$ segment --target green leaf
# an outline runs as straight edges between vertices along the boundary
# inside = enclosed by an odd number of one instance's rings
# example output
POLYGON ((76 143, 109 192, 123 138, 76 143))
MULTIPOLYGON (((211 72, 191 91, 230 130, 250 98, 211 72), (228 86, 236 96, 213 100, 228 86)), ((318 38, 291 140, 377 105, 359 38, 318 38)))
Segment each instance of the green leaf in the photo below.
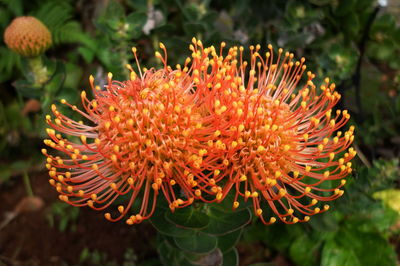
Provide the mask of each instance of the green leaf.
MULTIPOLYGON (((129 6, 136 10, 145 11, 147 10, 148 6, 148 2, 145 0, 128 0, 127 3, 129 6)), ((159 1, 154 1, 151 3, 155 4, 159 1)))
POLYGON ((90 256, 90 252, 88 248, 86 246, 82 251, 80 255, 79 262, 82 263, 89 259, 90 256))
POLYGON ((57 62, 56 69, 54 73, 50 79, 45 86, 45 90, 53 95, 57 94, 59 92, 63 85, 65 80, 66 75, 64 63, 63 65, 61 62, 57 62))
POLYGON ((210 222, 208 227, 201 231, 209 234, 218 235, 223 235, 237 230, 238 229, 243 227, 250 222, 251 218, 251 214, 248 208, 240 211, 231 211, 231 213, 226 213, 210 207, 208 214, 210 218, 210 222))
MULTIPOLYGON (((174 224, 165 219, 165 216, 163 211, 161 210, 157 210, 153 215, 150 220, 151 224, 161 233, 170 236, 174 236, 178 237, 189 236, 193 234, 195 232, 192 230, 186 229, 178 227, 174 224)), ((165 210, 165 212, 170 212, 170 210, 165 210)))
POLYGON ((345 228, 340 231, 335 239, 338 246, 347 250, 348 251, 352 250, 356 255, 361 265, 379 265, 396 266, 396 254, 393 248, 387 240, 383 238, 383 236, 377 233, 367 233, 361 232, 357 230, 357 225, 353 225, 352 227, 345 228))
POLYGON ((238 242, 242 233, 242 228, 231 233, 221 236, 218 237, 218 248, 224 253, 228 251, 234 247, 238 242))
POLYGON ((13 71, 15 72, 15 70, 20 68, 21 66, 21 57, 16 53, 10 50, 5 47, 0 47, 0 59, 1 57, 0 64, 0 73, 2 73, 0 76, 0 82, 7 80, 14 74, 13 71))
POLYGON ((335 11, 335 12, 337 15, 342 17, 343 16, 348 15, 348 13, 352 12, 353 14, 354 10, 353 8, 356 2, 356 0, 347 0, 345 1, 339 1, 339 3, 335 11))
POLYGON ((82 56, 86 63, 91 63, 94 57, 95 53, 94 51, 88 48, 84 47, 80 47, 79 46, 78 51, 82 56))
POLYGON ((345 31, 351 40, 353 40, 357 38, 357 37, 360 33, 360 23, 359 18, 356 13, 349 13, 351 14, 347 15, 343 18, 341 18, 345 21, 343 27, 344 27, 343 31, 345 31))
POLYGON ((397 261, 396 254, 393 248, 387 240, 383 238, 383 236, 378 233, 368 232, 362 232, 358 230, 359 226, 359 223, 351 224, 350 221, 342 226, 341 230, 337 233, 335 237, 327 241, 323 248, 321 260, 321 265, 327 265, 331 266, 342 265, 376 265, 395 266, 397 261))
MULTIPOLYGON (((182 258, 182 252, 178 252, 180 251, 176 249, 171 247, 166 241, 162 241, 158 246, 158 252, 160 256, 160 259, 163 265, 179 265, 180 261, 182 258)), ((157 241, 160 242, 160 241, 161 240, 157 241)))
POLYGON ((168 221, 178 226, 179 227, 190 229, 195 229, 199 230, 205 228, 210 222, 210 218, 205 214, 196 209, 192 206, 181 209, 178 209, 173 212, 166 212, 165 217, 168 221))
POLYGON ((128 34, 130 37, 131 38, 137 38, 141 36, 143 27, 145 24, 147 20, 147 14, 144 12, 135 12, 133 13, 132 13, 126 17, 126 21, 128 25, 128 34))
POLYGON ((387 189, 377 192, 376 191, 373 195, 373 197, 377 199, 381 199, 384 203, 391 207, 393 210, 397 211, 400 216, 400 189, 387 189))
POLYGON ((311 3, 315 5, 321 6, 329 4, 333 3, 332 2, 331 0, 307 0, 311 3))
POLYGON ((11 169, 7 166, 1 165, 0 168, 0 185, 7 182, 10 178, 12 173, 11 169))
POLYGON ((322 253, 321 266, 361 266, 361 264, 353 250, 342 246, 337 245, 335 241, 333 240, 327 242, 324 246, 322 253))
POLYGON ((124 7, 117 1, 110 1, 107 6, 107 7, 102 15, 103 16, 108 19, 120 18, 120 17, 124 16, 125 10, 124 12, 124 7))
POLYGON ((321 243, 321 241, 316 241, 313 239, 309 239, 311 238, 307 235, 305 234, 295 239, 289 249, 289 253, 292 260, 298 265, 315 265, 318 250, 321 243))
POLYGON ((199 15, 201 13, 198 6, 194 3, 193 3, 186 5, 182 10, 182 12, 185 16, 187 20, 192 21, 196 21, 200 18, 199 15))
POLYGON ((176 245, 181 249, 188 252, 199 253, 208 253, 215 249, 217 246, 217 238, 213 236, 207 235, 203 233, 199 232, 198 232, 189 236, 183 237, 174 237, 176 245))
POLYGON ((319 215, 312 218, 309 222, 312 228, 318 231, 325 232, 329 231, 327 232, 337 231, 339 228, 338 221, 336 217, 334 216, 334 212, 327 212, 323 214, 325 215, 319 215))
POLYGON ((7 8, 12 12, 14 16, 22 16, 23 14, 23 1, 21 0, 11 0, 13 1, 7 0, 1 0, 0 2, 1 2, 7 5, 7 8))
POLYGON ((39 98, 43 95, 43 91, 42 89, 38 87, 34 87, 31 83, 25 80, 19 79, 21 80, 16 80, 13 84, 13 85, 21 96, 28 98, 39 98))
MULTIPOLYGON (((80 83, 82 79, 83 69, 78 65, 70 62, 65 64, 66 72, 67 73, 66 78, 64 82, 64 87, 74 88, 78 89, 80 87, 80 83)), ((76 90, 73 91, 77 92, 76 90)))
POLYGON ((238 266, 239 264, 239 257, 238 252, 236 248, 235 248, 233 249, 232 249, 226 253, 223 254, 223 262, 222 266, 238 266))
POLYGON ((204 25, 200 23, 185 23, 183 26, 184 31, 187 36, 198 36, 196 35, 201 34, 207 31, 204 25))
POLYGON ((19 160, 11 163, 10 168, 11 169, 15 171, 25 171, 30 167, 31 163, 29 160, 19 160))
MULTIPOLYGON (((73 10, 71 5, 65 1, 49 1, 39 6, 41 7, 33 15, 43 22, 49 29, 52 33, 52 35, 57 34, 58 30, 64 26, 67 22, 69 20, 73 17, 72 12, 73 10)), ((56 42, 57 44, 57 37, 56 42)))

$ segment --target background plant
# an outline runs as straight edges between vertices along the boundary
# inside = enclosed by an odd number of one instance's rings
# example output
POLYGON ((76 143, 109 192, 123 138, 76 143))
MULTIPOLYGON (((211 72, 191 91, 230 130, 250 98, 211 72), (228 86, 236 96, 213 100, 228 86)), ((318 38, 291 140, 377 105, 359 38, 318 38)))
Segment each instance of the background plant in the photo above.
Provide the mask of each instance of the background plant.
MULTIPOLYGON (((399 171, 400 131, 399 117, 400 113, 400 34, 398 4, 394 1, 388 1, 386 6, 372 0, 331 1, 327 0, 255 1, 238 0, 188 1, 177 0, 65 1, 48 0, 44 1, 2 0, 0 4, 0 27, 2 32, 15 16, 34 15, 52 31, 54 45, 42 58, 52 76, 44 89, 31 87, 26 60, 8 49, 2 41, 0 51, 0 192, 21 185, 23 172, 35 173, 41 170, 42 158, 39 154, 44 125, 44 115, 52 102, 62 98, 77 104, 80 89, 88 87, 88 78, 90 74, 105 82, 106 72, 113 72, 115 79, 128 79, 128 73, 124 64, 134 62, 129 48, 136 46, 140 52, 142 65, 158 66, 153 56, 160 40, 168 47, 170 64, 185 61, 188 44, 193 36, 202 39, 205 45, 213 45, 225 40, 229 45, 272 44, 294 52, 297 58, 304 56, 307 60, 307 66, 321 79, 327 76, 334 80, 343 96, 340 107, 351 111, 356 129, 356 144, 361 158, 356 163, 356 170, 343 198, 334 203, 329 212, 316 217, 306 224, 287 226, 280 224, 267 227, 247 216, 246 209, 241 210, 240 221, 224 210, 224 206, 196 206, 183 210, 181 216, 158 215, 152 218, 151 224, 161 232, 160 236, 151 240, 150 245, 159 252, 159 258, 167 264, 172 261, 179 263, 199 263, 205 258, 204 254, 213 254, 215 259, 236 259, 238 253, 244 265, 257 262, 268 262, 282 259, 297 265, 363 265, 375 262, 381 265, 396 265, 396 253, 399 249, 399 212, 389 199, 399 194, 399 171), (239 221, 227 232, 216 234, 212 220, 205 218, 216 214, 224 220, 239 221), (186 243, 187 230, 196 232, 197 237, 186 243), (186 220, 184 211, 195 214, 196 222, 186 220), (27 103, 33 99, 39 102, 39 108, 32 108, 27 103), (185 252, 176 252, 184 247, 185 252), (200 245, 190 246, 193 242, 200 245)), ((93 260, 108 261, 107 250, 102 250, 96 255, 81 255, 82 264, 93 260)), ((81 214, 64 215, 67 210, 49 208, 52 217, 66 216, 74 224, 81 214)), ((143 257, 141 263, 147 263, 143 257)))

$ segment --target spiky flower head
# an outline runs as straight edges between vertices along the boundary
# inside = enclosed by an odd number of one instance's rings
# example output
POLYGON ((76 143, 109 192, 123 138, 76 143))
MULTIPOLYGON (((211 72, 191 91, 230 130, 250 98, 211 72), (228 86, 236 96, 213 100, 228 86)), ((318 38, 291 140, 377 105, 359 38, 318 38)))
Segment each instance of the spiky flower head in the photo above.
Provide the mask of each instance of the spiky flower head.
MULTIPOLYGON (((208 147, 205 140, 212 132, 204 126, 205 118, 193 92, 193 83, 186 67, 173 70, 166 65, 166 48, 161 44, 165 52, 165 58, 158 51, 156 55, 164 62, 164 70, 145 69, 143 74, 138 63, 139 75, 128 65, 132 75, 130 80, 122 82, 112 80, 112 73, 108 74, 108 84, 103 88, 94 85, 94 78, 90 76, 90 82, 94 96, 94 100, 89 100, 84 90, 81 95, 84 111, 64 100, 60 101, 85 118, 87 122, 77 121, 65 116, 53 104, 52 109, 54 117, 46 116, 47 122, 51 127, 47 130, 49 137, 44 143, 60 152, 62 156, 48 154, 46 149, 41 150, 47 157, 47 168, 51 177, 50 182, 60 194, 60 199, 75 206, 89 206, 95 210, 112 209, 104 214, 109 221, 116 221, 131 213, 125 221, 129 224, 139 223, 151 216, 155 209, 157 198, 160 193, 164 194, 171 210, 190 205, 195 198, 202 198, 198 193, 197 180, 204 180, 200 167, 208 164, 202 159, 207 153, 208 147), (123 203, 114 210, 110 205, 116 200, 120 201, 119 197, 124 198, 123 203), (76 141, 70 136, 77 136, 76 141)), ((136 59, 136 49, 132 48, 136 59)))
MULTIPOLYGON (((346 124, 350 116, 346 110, 333 110, 341 95, 335 91, 335 85, 326 78, 318 89, 313 81, 315 75, 310 72, 304 73, 306 69, 303 58, 298 61, 294 60, 294 55, 279 48, 276 59, 271 45, 265 55, 260 55, 260 45, 250 47, 250 62, 244 61, 243 47, 231 47, 224 57, 224 42, 218 52, 214 46, 204 48, 200 40, 193 39, 190 48, 193 54, 186 59, 184 66, 177 65, 175 71, 167 65, 167 54, 163 43, 164 56, 157 52, 155 56, 163 62, 164 68, 160 70, 144 69, 143 74, 138 63, 139 75, 128 65, 131 72, 131 80, 123 82, 113 81, 110 73, 105 88, 95 87, 93 76, 89 79, 95 99, 89 100, 83 91, 81 96, 84 111, 64 100, 60 101, 86 118, 89 124, 66 117, 53 105, 52 109, 55 119, 47 116, 49 139, 44 143, 60 151, 65 156, 51 155, 44 149, 51 183, 60 194, 60 199, 76 206, 87 205, 98 210, 106 209, 121 196, 127 199, 113 213, 107 212, 104 217, 114 222, 129 213, 135 212, 125 221, 129 224, 138 223, 151 216, 155 208, 158 195, 163 193, 172 211, 176 208, 188 206, 196 199, 206 202, 221 202, 232 191, 234 195, 233 209, 239 208, 239 196, 246 201, 252 200, 255 214, 266 224, 274 223, 278 218, 286 223, 295 223, 309 220, 311 215, 327 210, 329 205, 318 206, 318 201, 330 201, 342 195, 346 177, 352 170, 350 161, 357 153, 350 146, 353 141, 354 126, 344 132, 338 130, 346 124), (68 135, 80 138, 80 142, 73 141, 68 135)), ((137 60, 136 49, 132 49, 137 60)))
POLYGON ((194 39, 191 48, 194 56, 193 71, 197 85, 197 93, 204 95, 204 105, 208 113, 214 117, 215 134, 219 139, 208 144, 213 148, 207 155, 216 163, 214 173, 209 183, 199 183, 206 191, 217 190, 215 197, 216 202, 222 201, 234 189, 233 209, 239 206, 238 198, 242 197, 245 201, 252 200, 255 214, 266 224, 274 223, 278 218, 286 223, 295 223, 309 220, 311 215, 325 211, 330 207, 326 204, 320 207, 317 203, 334 200, 343 194, 342 188, 346 182, 345 177, 352 172, 350 160, 357 154, 353 148, 349 148, 353 140, 354 126, 345 132, 337 131, 346 124, 350 117, 348 111, 334 109, 341 96, 335 89, 335 85, 327 77, 318 88, 313 81, 315 74, 306 71, 305 58, 296 61, 293 54, 279 49, 276 56, 270 44, 267 52, 262 54, 259 45, 250 47, 249 63, 244 60, 243 47, 231 47, 224 57, 223 50, 226 43, 222 43, 219 52, 213 47, 204 48, 201 42, 194 39), (202 67, 208 63, 208 68, 202 67))
POLYGON ((49 30, 41 21, 34 17, 30 16, 22 16, 14 19, 11 23, 6 29, 4 35, 4 40, 7 45, 10 49, 23 56, 28 57, 34 57, 39 55, 43 53, 51 46, 52 42, 52 38, 51 34, 49 30))

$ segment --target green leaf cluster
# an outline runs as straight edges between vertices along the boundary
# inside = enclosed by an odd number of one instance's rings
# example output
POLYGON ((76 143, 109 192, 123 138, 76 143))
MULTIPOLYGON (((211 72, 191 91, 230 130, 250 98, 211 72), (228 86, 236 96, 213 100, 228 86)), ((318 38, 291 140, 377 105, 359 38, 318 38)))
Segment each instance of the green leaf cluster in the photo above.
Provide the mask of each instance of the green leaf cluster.
POLYGON ((162 261, 164 265, 203 265, 207 262, 207 265, 238 265, 238 254, 235 246, 239 240, 244 226, 250 222, 251 218, 251 214, 248 208, 244 208, 233 211, 217 204, 197 204, 181 209, 177 209, 173 213, 167 208, 158 210, 157 209, 150 221, 155 228, 161 233, 160 237, 158 250, 162 261))

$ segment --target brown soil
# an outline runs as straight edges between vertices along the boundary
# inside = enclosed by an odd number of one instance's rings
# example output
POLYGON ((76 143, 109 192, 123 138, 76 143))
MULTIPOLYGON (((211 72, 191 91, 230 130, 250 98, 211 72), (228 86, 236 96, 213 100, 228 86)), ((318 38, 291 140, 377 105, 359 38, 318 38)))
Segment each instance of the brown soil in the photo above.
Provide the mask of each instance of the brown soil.
MULTIPOLYGON (((44 200, 44 206, 40 211, 20 214, 0 231, 0 265, 60 265, 64 264, 71 265, 80 265, 80 256, 84 247, 92 251, 96 250, 107 255, 107 261, 114 261, 119 265, 123 264, 126 248, 131 248, 139 261, 151 258, 157 258, 157 252, 150 242, 154 238, 156 233, 150 224, 146 223, 134 226, 127 226, 124 222, 112 223, 106 220, 102 213, 94 211, 88 208, 81 208, 78 218, 75 222, 75 230, 71 232, 71 227, 62 232, 58 228, 57 220, 53 228, 46 217, 51 211, 52 204, 58 200, 58 195, 48 183, 48 179, 45 173, 31 174, 31 181, 34 194, 44 200)), ((17 178, 0 188, 0 225, 7 212, 13 211, 20 200, 27 195, 21 178, 17 178)))

